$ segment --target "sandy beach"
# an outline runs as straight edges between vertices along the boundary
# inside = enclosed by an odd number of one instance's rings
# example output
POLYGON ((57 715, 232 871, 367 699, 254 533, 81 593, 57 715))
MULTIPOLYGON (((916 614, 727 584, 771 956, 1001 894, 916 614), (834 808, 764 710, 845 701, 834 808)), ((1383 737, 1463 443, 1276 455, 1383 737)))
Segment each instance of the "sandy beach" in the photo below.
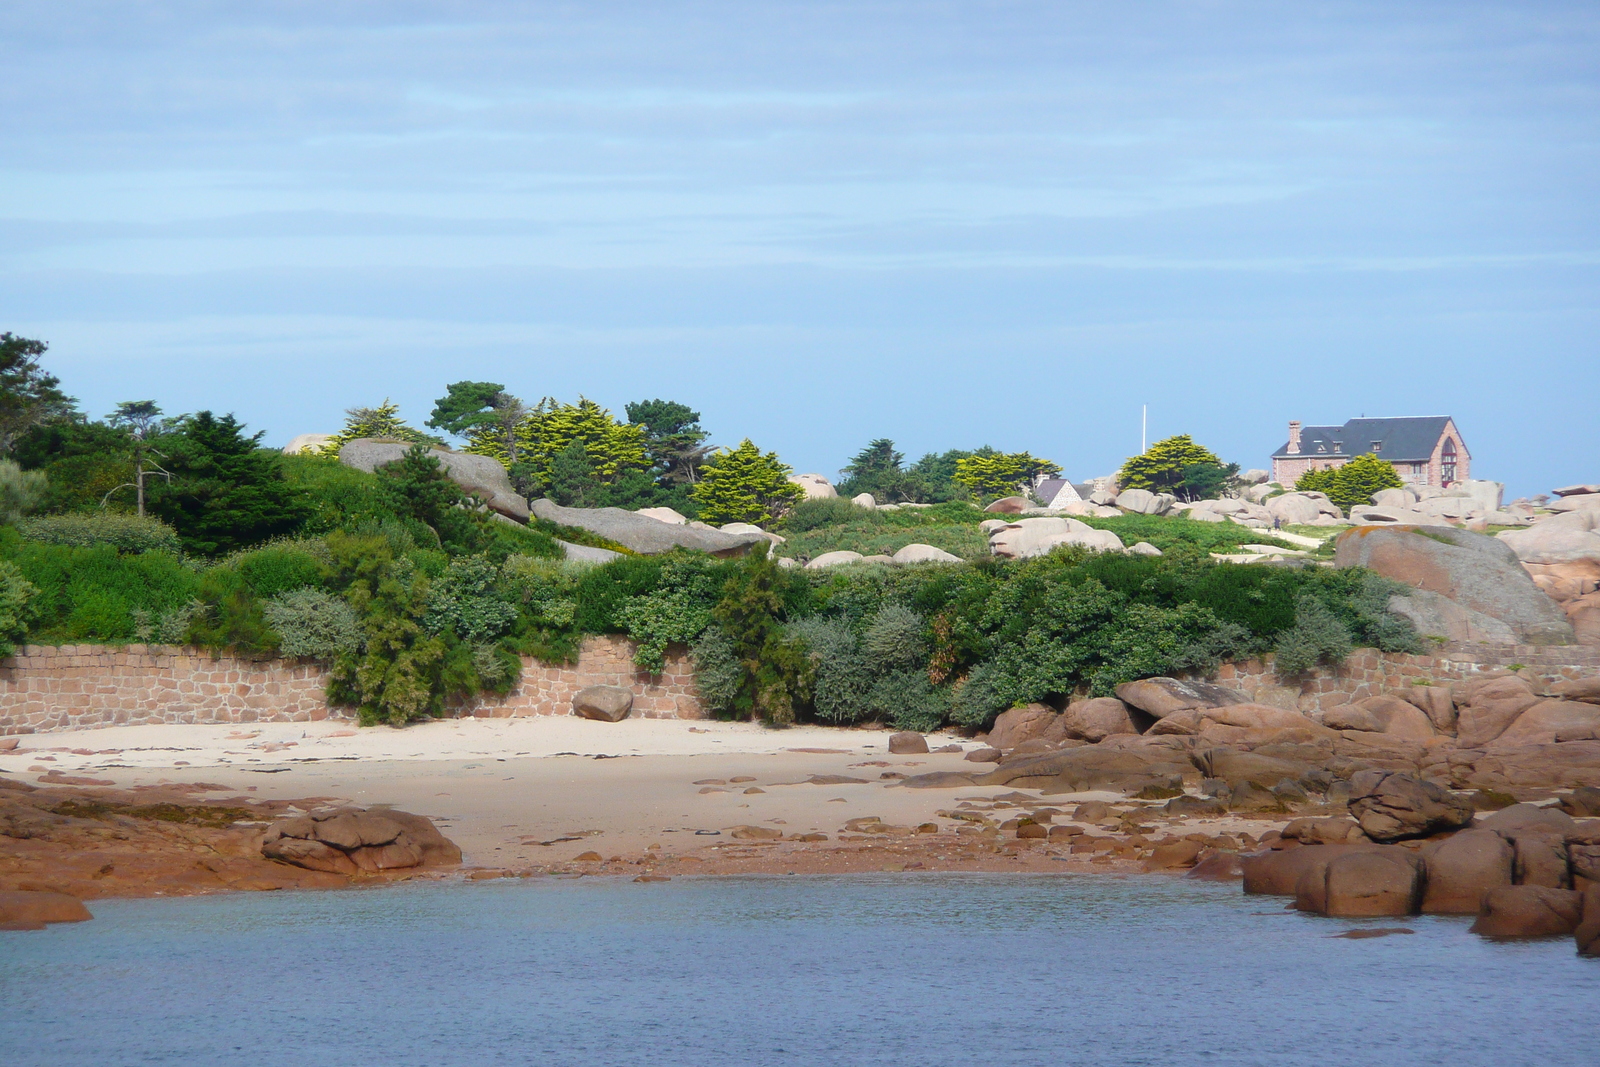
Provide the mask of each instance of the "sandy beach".
POLYGON ((428 816, 463 850, 464 872, 637 874, 654 877, 699 873, 803 873, 889 869, 1050 870, 1131 865, 1151 843, 1196 832, 1258 836, 1284 820, 1172 819, 1150 807, 1150 840, 1128 839, 1128 828, 1088 825, 1083 839, 1020 839, 1005 821, 1020 815, 1068 825, 1078 804, 1098 800, 1131 806, 1119 793, 1050 794, 992 786, 902 789, 901 778, 931 771, 973 771, 962 752, 978 746, 955 736, 929 735, 930 746, 958 751, 891 756, 886 730, 802 727, 774 731, 754 724, 640 719, 607 724, 574 717, 520 719, 435 721, 398 729, 337 723, 129 727, 24 736, 18 750, 0 754, 0 773, 42 789, 123 791, 181 787, 198 803, 388 806, 428 816), (1096 852, 1084 845, 1104 835, 1107 843, 1096 852))

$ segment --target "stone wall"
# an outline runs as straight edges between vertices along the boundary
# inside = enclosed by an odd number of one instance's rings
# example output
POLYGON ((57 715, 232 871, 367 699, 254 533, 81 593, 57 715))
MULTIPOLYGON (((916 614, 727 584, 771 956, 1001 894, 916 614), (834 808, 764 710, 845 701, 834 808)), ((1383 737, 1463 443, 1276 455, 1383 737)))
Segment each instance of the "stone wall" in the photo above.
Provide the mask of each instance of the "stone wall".
MULTIPOLYGON (((346 709, 328 707, 323 697, 326 675, 321 667, 301 663, 211 656, 189 649, 135 645, 119 648, 87 646, 29 647, 0 664, 0 735, 141 724, 297 722, 352 718, 346 709)), ((1545 681, 1600 674, 1600 647, 1453 645, 1435 655, 1413 656, 1358 649, 1337 669, 1321 669, 1298 679, 1279 679, 1269 660, 1224 664, 1212 680, 1247 693, 1258 702, 1305 711, 1321 710, 1420 682, 1448 684, 1485 671, 1521 666, 1545 681)), ((635 694, 632 715, 650 718, 705 719, 698 700, 692 666, 682 648, 671 651, 660 677, 636 670, 632 663, 633 643, 613 636, 585 639, 576 665, 552 665, 525 659, 522 681, 507 697, 482 699, 456 710, 461 716, 494 717, 571 714, 571 697, 582 687, 598 684, 624 686, 635 694)))
POLYGON ((1514 667, 1525 668, 1545 683, 1600 673, 1600 648, 1589 646, 1509 646, 1453 644, 1437 654, 1414 656, 1359 648, 1338 668, 1321 668, 1300 678, 1280 679, 1272 669, 1271 660, 1223 664, 1213 679, 1216 683, 1248 693, 1257 702, 1306 712, 1323 710, 1415 684, 1449 685, 1482 673, 1514 667))
MULTIPOLYGON (((347 709, 329 707, 324 698, 326 671, 316 664, 210 656, 191 649, 137 645, 122 647, 82 646, 27 646, 11 659, 0 661, 0 735, 144 724, 299 722, 352 718, 347 709)), ((551 665, 525 659, 522 681, 507 697, 479 700, 457 710, 459 714, 486 717, 570 714, 572 695, 587 685, 604 684, 626 686, 634 692, 633 715, 654 718, 703 719, 690 663, 681 649, 670 655, 660 677, 633 669, 633 644, 621 638, 591 637, 584 642, 576 665, 551 665)))

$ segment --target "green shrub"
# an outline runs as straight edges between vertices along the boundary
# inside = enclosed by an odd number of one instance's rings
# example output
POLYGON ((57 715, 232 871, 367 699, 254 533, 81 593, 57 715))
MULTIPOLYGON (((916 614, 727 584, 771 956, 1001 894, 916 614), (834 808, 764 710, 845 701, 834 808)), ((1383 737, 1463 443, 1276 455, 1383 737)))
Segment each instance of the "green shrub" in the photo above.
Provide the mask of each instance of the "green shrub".
POLYGON ((345 654, 359 652, 361 641, 360 625, 355 613, 348 603, 319 589, 301 588, 274 596, 263 605, 263 615, 279 636, 279 649, 284 656, 295 658, 305 657, 327 662, 345 654))
POLYGON ((19 569, 9 562, 0 561, 0 659, 14 654, 18 642, 22 640, 37 613, 32 603, 39 590, 24 577, 19 569))
POLYGON ((868 703, 874 714, 886 720, 896 729, 929 732, 939 729, 951 712, 951 694, 947 688, 933 685, 925 671, 907 670, 884 675, 876 682, 868 698, 868 703))
POLYGON ((48 480, 45 474, 37 471, 25 471, 12 459, 0 459, 0 522, 11 523, 36 509, 45 497, 48 486, 48 480))
POLYGON ((583 633, 575 626, 577 610, 577 587, 580 576, 594 568, 584 564, 513 555, 502 564, 502 578, 508 600, 516 606, 519 612, 515 632, 515 646, 521 652, 547 662, 569 662, 576 659, 583 633))
POLYGON ((33 517, 18 521, 17 528, 24 538, 48 544, 77 546, 110 545, 123 552, 135 553, 149 551, 178 552, 181 546, 177 532, 170 526, 154 517, 97 510, 93 511, 33 517))
POLYGON ((243 581, 254 596, 265 599, 305 587, 320 587, 327 556, 325 543, 286 542, 267 546, 233 557, 227 565, 237 569, 243 581))
POLYGON ((480 645, 498 638, 510 631, 518 616, 517 609, 503 597, 499 587, 500 570, 485 557, 476 556, 451 560, 444 575, 432 584, 424 624, 431 633, 440 634, 449 631, 464 640, 480 645))
POLYGON ((711 622, 711 612, 717 601, 721 575, 702 557, 674 553, 662 564, 658 588, 630 600, 615 614, 616 621, 637 644, 634 663, 653 674, 663 670, 666 647, 672 643, 692 645, 711 622))
POLYGON ((1292 675, 1307 671, 1320 664, 1338 664, 1353 650, 1350 630, 1334 611, 1313 595, 1305 594, 1298 599, 1294 625, 1280 637, 1276 645, 1275 670, 1282 675, 1292 675))
POLYGON ((808 498, 799 500, 784 517, 780 525, 786 533, 799 533, 824 527, 860 521, 862 516, 875 513, 856 506, 850 499, 843 497, 824 498, 808 498))
POLYGON ((879 669, 918 669, 925 670, 929 651, 926 633, 927 623, 923 616, 901 604, 889 603, 878 610, 863 634, 861 643, 863 651, 879 669))
POLYGON ((845 618, 814 616, 791 624, 789 630, 792 637, 802 642, 812 662, 811 706, 817 717, 826 722, 843 725, 858 722, 871 714, 869 700, 875 680, 868 658, 862 653, 858 639, 845 618))
POLYGON ((745 670, 731 642, 719 627, 712 625, 704 631, 692 650, 696 681, 702 706, 718 718, 731 718, 737 714, 737 704, 745 682, 745 670))

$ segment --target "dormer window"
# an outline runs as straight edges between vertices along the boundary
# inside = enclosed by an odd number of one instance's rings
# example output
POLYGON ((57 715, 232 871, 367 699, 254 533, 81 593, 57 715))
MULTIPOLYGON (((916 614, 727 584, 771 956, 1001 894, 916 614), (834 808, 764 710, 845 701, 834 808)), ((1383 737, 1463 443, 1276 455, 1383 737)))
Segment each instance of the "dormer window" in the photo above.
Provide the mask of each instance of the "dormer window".
POLYGON ((1342 454, 1342 442, 1335 442, 1333 446, 1333 450, 1334 454, 1342 454))
POLYGON ((1322 453, 1326 451, 1325 445, 1319 443, 1317 447, 1317 452, 1322 453))
POLYGON ((1381 451, 1381 441, 1373 441, 1371 444, 1371 453, 1377 453, 1381 451))

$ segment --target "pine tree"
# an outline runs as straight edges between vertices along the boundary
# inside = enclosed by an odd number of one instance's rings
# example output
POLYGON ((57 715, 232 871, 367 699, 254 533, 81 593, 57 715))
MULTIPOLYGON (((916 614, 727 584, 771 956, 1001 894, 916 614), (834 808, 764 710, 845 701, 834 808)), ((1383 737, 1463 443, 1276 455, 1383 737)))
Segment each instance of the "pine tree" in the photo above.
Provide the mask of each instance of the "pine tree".
POLYGON ((1179 493, 1191 468, 1202 466, 1225 467, 1214 453, 1193 441, 1189 434, 1181 434, 1153 443, 1143 454, 1127 459, 1117 477, 1118 486, 1123 489, 1142 489, 1154 492, 1179 493))
POLYGON ((398 405, 386 398, 377 408, 359 407, 347 409, 345 427, 322 447, 321 454, 336 458, 343 446, 352 440, 372 438, 441 445, 443 441, 413 428, 400 417, 398 405))
POLYGON ((710 523, 719 524, 737 521, 757 524, 775 520, 804 495, 804 490, 788 480, 792 472, 774 453, 763 453, 747 437, 737 448, 718 452, 709 459, 702 470, 702 479, 691 493, 700 506, 701 520, 710 523))
POLYGON ((1035 457, 1026 451, 1012 454, 998 452, 986 446, 956 462, 953 478, 976 497, 984 498, 1008 496, 1024 489, 1038 476, 1059 473, 1061 467, 1053 462, 1035 457))

